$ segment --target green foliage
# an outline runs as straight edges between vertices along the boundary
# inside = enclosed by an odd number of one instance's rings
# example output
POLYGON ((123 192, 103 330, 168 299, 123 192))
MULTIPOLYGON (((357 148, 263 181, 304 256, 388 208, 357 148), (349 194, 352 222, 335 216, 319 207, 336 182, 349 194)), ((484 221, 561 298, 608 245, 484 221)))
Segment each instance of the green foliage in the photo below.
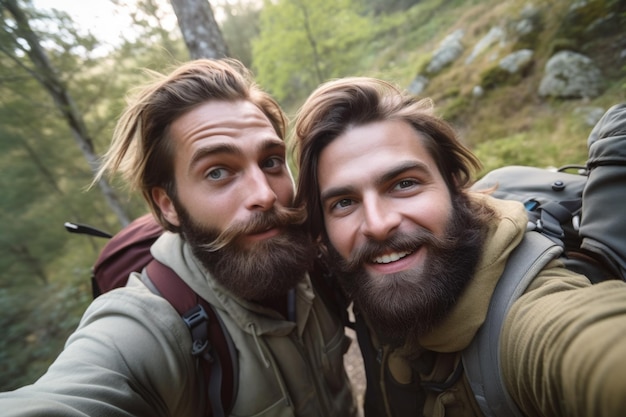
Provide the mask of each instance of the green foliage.
POLYGON ((86 277, 80 277, 81 282, 76 280, 53 285, 21 288, 17 290, 0 289, 0 308, 3 313, 0 317, 0 328, 4 329, 0 344, 0 391, 10 390, 33 382, 45 372, 51 357, 55 357, 62 349, 65 340, 76 327, 81 314, 90 300, 90 295, 86 277))
POLYGON ((445 112, 443 116, 445 119, 452 123, 459 119, 459 117, 465 113, 470 109, 472 105, 472 101, 467 95, 461 94, 456 94, 448 97, 449 99, 446 101, 445 112))
POLYGON ((576 42, 584 42, 588 41, 590 37, 595 37, 599 33, 593 33, 594 29, 602 31, 601 35, 606 35, 614 31, 624 30, 617 25, 617 20, 612 18, 612 13, 618 11, 622 6, 617 1, 595 0, 583 2, 572 5, 564 17, 557 33, 556 38, 570 39, 576 42))
POLYGON ((362 0, 363 5, 364 9, 367 13, 371 12, 375 15, 393 13, 403 11, 408 9, 416 4, 420 2, 420 0, 362 0))
POLYGON ((543 167, 559 167, 572 164, 584 165, 588 156, 587 139, 591 127, 578 116, 574 106, 568 103, 561 105, 559 109, 540 109, 531 115, 520 114, 518 122, 531 124, 524 128, 514 127, 507 130, 501 129, 497 131, 504 133, 499 137, 496 132, 491 134, 489 139, 474 146, 473 150, 483 164, 482 174, 506 165, 523 165, 543 167), (526 117, 532 119, 529 123, 526 117))
POLYGON ((568 51, 581 52, 581 46, 575 39, 563 38, 557 38, 550 42, 550 55, 553 55, 561 51, 567 50, 568 51))
POLYGON ((252 40, 258 36, 260 29, 260 9, 254 3, 239 1, 235 3, 228 2, 220 6, 226 17, 221 25, 221 29, 226 42, 229 47, 230 55, 244 63, 247 67, 252 68, 252 40))
MULTIPOLYGON (((60 350, 66 337, 75 326, 90 297, 89 270, 103 243, 83 236, 70 235, 63 227, 65 220, 90 224, 113 232, 120 228, 116 218, 109 210, 97 187, 86 191, 93 174, 74 138, 73 133, 49 94, 35 78, 35 68, 24 52, 27 47, 10 16, 3 8, 0 30, 0 164, 3 174, 0 178, 0 289, 0 323, 3 333, 0 343, 0 390, 9 389, 32 381, 41 374, 60 350)), ((23 7, 55 71, 73 98, 96 148, 103 152, 110 140, 115 121, 122 108, 127 90, 146 78, 140 68, 150 66, 159 70, 173 61, 172 54, 147 43, 146 39, 129 41, 109 56, 100 56, 94 52, 98 45, 94 38, 79 31, 66 14, 57 11, 43 12, 33 9, 29 2, 23 2, 23 7)), ((138 197, 127 201, 130 212, 137 216, 147 209, 138 197)))
POLYGON ((359 14, 353 0, 281 0, 275 3, 266 1, 262 11, 259 37, 253 41, 253 65, 256 71, 258 81, 279 100, 284 103, 292 103, 301 98, 326 79, 354 74, 364 46, 371 37, 371 23, 369 19, 359 14))

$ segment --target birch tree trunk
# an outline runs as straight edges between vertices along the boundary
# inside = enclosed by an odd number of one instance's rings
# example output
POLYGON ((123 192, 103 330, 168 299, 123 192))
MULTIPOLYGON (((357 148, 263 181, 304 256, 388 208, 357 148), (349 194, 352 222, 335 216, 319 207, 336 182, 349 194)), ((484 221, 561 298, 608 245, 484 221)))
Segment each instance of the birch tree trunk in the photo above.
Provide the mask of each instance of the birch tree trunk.
POLYGON ((206 58, 213 59, 225 58, 229 56, 229 51, 219 27, 216 21, 210 4, 208 0, 170 0, 175 13, 186 45, 192 59, 206 58))

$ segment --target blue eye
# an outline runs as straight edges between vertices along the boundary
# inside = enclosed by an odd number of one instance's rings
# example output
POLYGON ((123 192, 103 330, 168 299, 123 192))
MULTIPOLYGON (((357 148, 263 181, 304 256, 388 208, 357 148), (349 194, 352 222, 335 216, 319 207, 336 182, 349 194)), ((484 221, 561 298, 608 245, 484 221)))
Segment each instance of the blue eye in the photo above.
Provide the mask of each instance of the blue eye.
POLYGON ((213 179, 214 180, 218 180, 224 177, 226 173, 225 169, 221 168, 217 168, 212 170, 207 173, 207 178, 213 179))

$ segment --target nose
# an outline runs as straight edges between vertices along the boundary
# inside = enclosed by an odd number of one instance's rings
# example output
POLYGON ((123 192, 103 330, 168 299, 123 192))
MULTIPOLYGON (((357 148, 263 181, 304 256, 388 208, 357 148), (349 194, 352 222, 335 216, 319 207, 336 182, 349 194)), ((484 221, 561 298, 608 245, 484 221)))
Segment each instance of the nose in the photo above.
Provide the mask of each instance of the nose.
POLYGON ((248 178, 246 189, 244 191, 246 194, 246 208, 250 210, 258 210, 265 211, 273 207, 277 199, 277 195, 270 185, 265 174, 261 169, 257 167, 250 170, 247 176, 248 178))
POLYGON ((401 221, 401 215, 377 196, 367 196, 363 201, 364 216, 361 229, 364 236, 374 240, 382 241, 388 238, 398 227, 401 221))

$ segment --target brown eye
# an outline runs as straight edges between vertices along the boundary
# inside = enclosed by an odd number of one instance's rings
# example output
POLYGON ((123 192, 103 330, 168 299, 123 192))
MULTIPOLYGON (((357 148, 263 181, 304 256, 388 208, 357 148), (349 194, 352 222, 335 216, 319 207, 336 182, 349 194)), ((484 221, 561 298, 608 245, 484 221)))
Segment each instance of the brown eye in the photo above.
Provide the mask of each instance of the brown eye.
POLYGON ((281 167, 284 163, 282 158, 278 157, 273 157, 266 160, 265 160, 263 164, 263 168, 268 169, 275 169, 281 167))
POLYGON ((418 183, 414 180, 405 179, 400 181, 395 185, 394 189, 399 190, 401 190, 413 187, 414 186, 418 183))

